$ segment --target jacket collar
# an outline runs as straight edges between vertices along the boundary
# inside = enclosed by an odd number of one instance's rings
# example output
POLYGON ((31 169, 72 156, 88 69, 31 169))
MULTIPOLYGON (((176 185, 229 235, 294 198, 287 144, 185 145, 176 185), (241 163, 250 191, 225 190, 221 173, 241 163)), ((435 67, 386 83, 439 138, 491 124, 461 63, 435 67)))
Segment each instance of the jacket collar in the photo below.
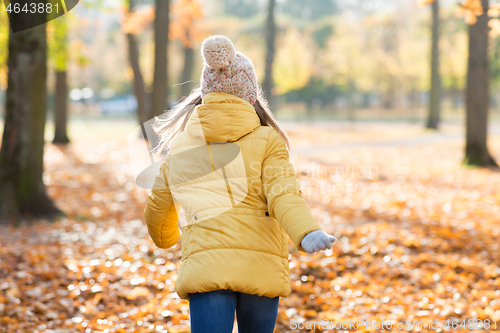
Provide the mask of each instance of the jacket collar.
POLYGON ((251 132, 260 126, 260 120, 254 108, 248 101, 233 95, 225 93, 208 93, 202 97, 202 104, 198 105, 193 112, 188 121, 186 129, 191 136, 198 138, 204 138, 206 142, 232 142, 251 132))

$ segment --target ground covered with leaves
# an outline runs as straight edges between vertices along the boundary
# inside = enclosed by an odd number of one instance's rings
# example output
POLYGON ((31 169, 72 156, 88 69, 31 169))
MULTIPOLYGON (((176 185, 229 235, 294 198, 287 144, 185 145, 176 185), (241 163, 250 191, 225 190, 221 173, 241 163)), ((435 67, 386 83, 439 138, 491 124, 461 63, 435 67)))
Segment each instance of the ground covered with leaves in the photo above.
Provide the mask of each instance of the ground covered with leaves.
MULTIPOLYGON (((440 332, 480 332, 500 330, 500 172, 495 170, 468 168, 461 165, 463 154, 463 135, 458 125, 445 126, 441 132, 424 132, 419 125, 400 124, 354 124, 337 123, 318 125, 286 124, 292 143, 291 158, 301 179, 302 190, 317 220, 339 240, 331 250, 309 255, 295 250, 290 242, 290 265, 292 276, 292 295, 281 299, 276 332, 314 332, 341 331, 339 324, 351 332, 404 331, 440 332), (417 330, 418 323, 425 325, 417 330)), ((149 237, 142 215, 148 193, 135 185, 130 167, 126 134, 131 124, 101 125, 108 129, 105 134, 74 131, 73 142, 66 147, 47 144, 45 181, 50 195, 67 216, 57 221, 40 220, 17 228, 11 225, 0 225, 0 332, 66 333, 79 332, 189 332, 189 303, 176 297, 175 283, 180 262, 180 244, 168 250, 157 249, 149 237), (109 126, 122 126, 120 130, 109 130, 109 126)), ((494 130, 489 146, 496 159, 500 162, 500 136, 494 130)), ((99 126, 91 126, 98 132, 99 126)))

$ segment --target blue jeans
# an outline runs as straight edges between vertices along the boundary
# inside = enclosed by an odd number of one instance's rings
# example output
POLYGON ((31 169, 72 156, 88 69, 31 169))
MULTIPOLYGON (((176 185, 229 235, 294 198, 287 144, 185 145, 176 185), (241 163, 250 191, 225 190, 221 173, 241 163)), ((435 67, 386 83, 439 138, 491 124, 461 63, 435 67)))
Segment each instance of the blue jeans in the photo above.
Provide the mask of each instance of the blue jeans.
POLYGON ((232 333, 235 315, 236 311, 237 324, 239 333, 273 333, 276 322, 279 302, 279 297, 271 298, 227 290, 217 290, 208 292, 190 294, 190 309, 191 333, 232 333))

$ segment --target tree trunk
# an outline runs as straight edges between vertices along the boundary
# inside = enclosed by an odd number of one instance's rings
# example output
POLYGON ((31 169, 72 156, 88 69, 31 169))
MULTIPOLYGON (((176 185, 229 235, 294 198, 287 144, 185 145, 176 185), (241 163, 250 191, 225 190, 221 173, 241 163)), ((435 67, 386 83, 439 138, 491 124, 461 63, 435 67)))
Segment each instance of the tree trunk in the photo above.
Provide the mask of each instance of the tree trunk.
POLYGON ((65 71, 56 71, 55 103, 54 109, 54 113, 55 131, 53 142, 55 144, 66 144, 70 142, 67 135, 67 121, 68 105, 67 101, 68 97, 67 72, 65 71))
POLYGON ((395 91, 394 79, 392 77, 388 79, 390 82, 390 88, 386 91, 383 94, 382 98, 383 102, 382 103, 384 108, 390 110, 394 109, 395 91))
POLYGON ((265 66, 265 75, 262 87, 267 98, 271 109, 276 114, 275 105, 276 107, 275 98, 273 92, 274 83, 273 76, 273 64, 275 56, 275 44, 276 32, 275 15, 274 13, 276 5, 276 0, 269 0, 268 7, 268 16, 266 26, 266 44, 267 50, 265 66))
POLYGON ((355 116, 356 111, 356 107, 354 98, 355 92, 355 85, 353 80, 352 79, 348 79, 348 93, 347 91, 348 97, 348 105, 347 109, 348 113, 348 117, 347 117, 350 122, 354 122, 356 119, 356 114, 355 116))
POLYGON ((136 97, 138 105, 137 112, 139 124, 142 125, 149 119, 146 108, 146 98, 145 87, 143 78, 139 63, 139 52, 137 43, 136 39, 134 35, 128 32, 127 37, 129 52, 129 60, 133 71, 134 77, 133 79, 134 93, 136 97))
POLYGON ((168 76, 167 69, 168 64, 167 59, 168 38, 169 28, 169 0, 156 0, 156 12, 154 24, 155 34, 155 56, 154 79, 152 97, 152 107, 150 115, 150 118, 160 115, 168 108, 167 100, 168 96, 167 80, 168 76))
MULTIPOLYGON (((43 170, 44 131, 47 108, 47 92, 46 88, 47 74, 47 54, 46 25, 44 24, 14 34, 10 31, 8 46, 9 50, 8 61, 8 86, 6 94, 6 104, 5 121, 2 145, 0 152, 0 221, 18 217, 53 216, 60 213, 47 194, 42 180, 43 170)), ((10 18, 22 20, 33 19, 25 14, 10 18)))
POLYGON ((459 106, 460 101, 463 96, 459 87, 458 82, 458 78, 454 76, 452 78, 451 92, 452 102, 452 106, 455 111, 457 111, 459 106))
POLYGON ((483 15, 479 16, 477 22, 473 25, 469 26, 469 52, 466 97, 466 138, 465 161, 468 165, 487 166, 498 166, 488 151, 487 146, 487 134, 489 99, 489 77, 488 54, 488 33, 489 33, 487 12, 488 10, 488 0, 482 0, 482 4, 484 11, 483 15))
POLYGON ((193 86, 191 82, 187 82, 191 80, 194 64, 194 50, 192 47, 184 46, 184 66, 183 71, 181 77, 182 86, 181 87, 181 96, 188 96, 191 91, 193 86))
POLYGON ((430 92, 429 113, 427 123, 427 128, 432 129, 438 129, 440 118, 441 82, 439 68, 439 25, 440 21, 439 16, 439 4, 438 0, 436 0, 431 4, 432 12, 432 41, 431 64, 431 87, 430 92))

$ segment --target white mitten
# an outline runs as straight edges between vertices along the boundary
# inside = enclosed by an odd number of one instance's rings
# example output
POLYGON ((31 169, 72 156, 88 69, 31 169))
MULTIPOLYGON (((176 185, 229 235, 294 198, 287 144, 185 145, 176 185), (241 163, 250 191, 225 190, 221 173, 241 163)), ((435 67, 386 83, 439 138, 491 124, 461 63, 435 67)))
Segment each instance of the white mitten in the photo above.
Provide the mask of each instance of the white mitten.
POLYGON ((313 253, 319 250, 331 249, 333 243, 335 243, 337 239, 333 236, 328 234, 322 230, 316 230, 309 233, 304 236, 301 242, 301 246, 309 253, 313 253))

